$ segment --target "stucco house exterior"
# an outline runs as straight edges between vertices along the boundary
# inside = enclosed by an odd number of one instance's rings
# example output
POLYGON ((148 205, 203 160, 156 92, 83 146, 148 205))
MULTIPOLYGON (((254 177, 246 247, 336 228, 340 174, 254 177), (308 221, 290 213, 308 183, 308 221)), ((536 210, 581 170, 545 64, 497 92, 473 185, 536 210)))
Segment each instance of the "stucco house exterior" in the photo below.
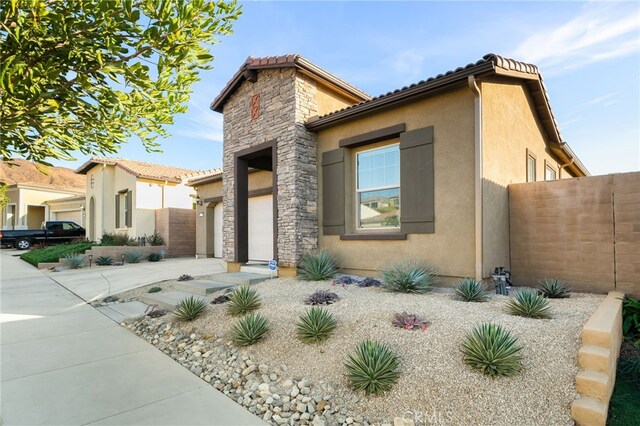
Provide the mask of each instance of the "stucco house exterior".
POLYGON ((224 116, 223 171, 204 180, 192 181, 202 205, 197 207, 198 254, 222 256, 231 271, 250 260, 265 260, 252 255, 260 239, 271 242, 270 257, 279 261, 281 275, 294 274, 299 258, 307 251, 321 249, 332 252, 346 271, 371 274, 402 258, 417 257, 433 263, 444 277, 488 277, 495 266, 509 266, 509 184, 589 175, 588 171, 562 138, 552 112, 543 80, 536 66, 490 54, 476 62, 374 98, 297 55, 247 59, 210 107, 224 116), (271 201, 257 204, 251 200, 268 196, 271 201), (217 237, 223 247, 214 248, 217 237), (256 215, 270 219, 260 221, 256 215))
POLYGON ((94 157, 75 170, 86 179, 86 194, 87 218, 86 222, 87 236, 90 240, 99 241, 103 233, 115 233, 126 234, 130 237, 135 238, 152 234, 157 230, 156 218, 158 209, 185 209, 193 212, 194 198, 192 188, 186 185, 188 178, 203 173, 196 171, 118 158, 104 158, 94 157))
POLYGON ((7 205, 0 210, 0 229, 39 229, 44 221, 55 220, 70 220, 84 227, 84 206, 85 180, 70 169, 61 167, 49 167, 42 165, 37 166, 33 163, 22 159, 14 159, 11 166, 4 162, 0 162, 0 181, 7 187, 6 192, 8 199, 7 205))

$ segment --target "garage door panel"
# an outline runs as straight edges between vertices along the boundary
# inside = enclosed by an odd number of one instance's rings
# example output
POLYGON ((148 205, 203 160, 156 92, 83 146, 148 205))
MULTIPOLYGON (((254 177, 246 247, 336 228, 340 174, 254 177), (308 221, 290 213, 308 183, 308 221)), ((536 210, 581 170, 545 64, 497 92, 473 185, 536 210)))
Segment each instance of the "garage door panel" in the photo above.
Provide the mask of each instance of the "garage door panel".
POLYGON ((77 210, 79 211, 73 211, 55 212, 55 219, 53 220, 62 221, 71 221, 77 223, 78 225, 82 225, 82 215, 81 211, 77 210))

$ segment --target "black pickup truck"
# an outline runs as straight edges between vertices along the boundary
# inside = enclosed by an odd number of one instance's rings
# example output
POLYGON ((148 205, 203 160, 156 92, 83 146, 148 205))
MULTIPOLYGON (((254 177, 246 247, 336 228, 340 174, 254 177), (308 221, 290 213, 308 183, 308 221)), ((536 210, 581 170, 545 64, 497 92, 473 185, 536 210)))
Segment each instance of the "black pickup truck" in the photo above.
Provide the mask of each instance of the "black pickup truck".
POLYGON ((68 221, 49 221, 44 223, 42 229, 34 230, 0 230, 0 246, 12 246, 18 249, 23 250, 29 249, 33 244, 40 243, 44 245, 68 242, 80 238, 84 238, 86 232, 84 228, 74 222, 68 221))

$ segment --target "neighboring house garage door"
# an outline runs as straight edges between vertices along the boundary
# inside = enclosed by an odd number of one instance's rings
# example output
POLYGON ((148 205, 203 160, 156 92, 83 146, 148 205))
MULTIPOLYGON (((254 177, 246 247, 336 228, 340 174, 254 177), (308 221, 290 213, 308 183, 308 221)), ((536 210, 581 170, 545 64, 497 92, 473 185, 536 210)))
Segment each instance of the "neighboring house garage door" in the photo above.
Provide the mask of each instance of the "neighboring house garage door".
MULTIPOLYGON (((248 209, 249 233, 248 239, 249 245, 249 260, 254 261, 265 261, 273 259, 273 218, 272 195, 264 195, 266 196, 253 197, 249 198, 248 209)), ((223 203, 217 203, 214 208, 214 257, 222 257, 223 241, 222 234, 223 216, 223 203)))
POLYGON ((82 225, 82 223, 81 219, 82 215, 81 211, 77 210, 76 211, 72 211, 58 212, 55 213, 55 219, 53 220, 62 221, 72 221, 80 225, 82 225))

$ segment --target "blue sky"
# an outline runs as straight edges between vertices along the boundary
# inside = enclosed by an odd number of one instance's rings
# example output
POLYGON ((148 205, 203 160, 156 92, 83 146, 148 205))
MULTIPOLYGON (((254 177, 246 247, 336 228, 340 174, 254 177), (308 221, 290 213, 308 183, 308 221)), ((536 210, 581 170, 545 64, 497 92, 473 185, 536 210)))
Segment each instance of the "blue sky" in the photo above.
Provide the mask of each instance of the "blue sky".
MULTIPOLYGON (((163 154, 147 153, 138 141, 130 141, 117 156, 199 170, 222 167, 222 116, 209 110, 209 104, 248 56, 266 56, 297 53, 372 95, 377 95, 478 60, 487 53, 493 53, 536 64, 541 70, 562 135, 593 175, 640 170, 640 2, 314 2, 248 2, 243 4, 243 14, 234 26, 234 34, 223 38, 212 50, 215 57, 214 68, 202 74, 202 81, 195 86, 188 113, 177 117, 169 131, 172 136, 162 142, 163 154)), ((78 154, 76 162, 54 162, 73 169, 89 158, 78 154)))

